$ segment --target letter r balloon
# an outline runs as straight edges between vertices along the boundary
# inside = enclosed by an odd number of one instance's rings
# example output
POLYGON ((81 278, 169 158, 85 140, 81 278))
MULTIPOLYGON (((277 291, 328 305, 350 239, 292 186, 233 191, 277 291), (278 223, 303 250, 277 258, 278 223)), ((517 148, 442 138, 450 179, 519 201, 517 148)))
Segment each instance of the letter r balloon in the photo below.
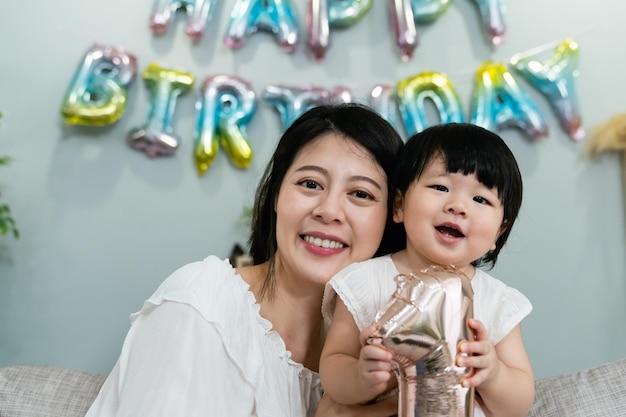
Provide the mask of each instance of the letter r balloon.
POLYGON ((239 168, 248 168, 252 160, 253 152, 246 137, 246 127, 254 115, 256 108, 256 99, 254 91, 250 83, 237 77, 224 75, 216 75, 205 78, 196 103, 196 124, 194 134, 194 157, 198 174, 203 175, 212 164, 217 153, 219 145, 223 147, 233 164, 239 168))

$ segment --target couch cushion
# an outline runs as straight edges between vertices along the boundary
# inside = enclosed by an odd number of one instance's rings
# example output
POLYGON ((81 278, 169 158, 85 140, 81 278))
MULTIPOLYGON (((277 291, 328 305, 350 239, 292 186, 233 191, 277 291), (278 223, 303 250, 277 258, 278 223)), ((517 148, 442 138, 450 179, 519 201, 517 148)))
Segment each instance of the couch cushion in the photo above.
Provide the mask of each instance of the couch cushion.
POLYGON ((46 366, 13 366, 0 369, 0 417, 83 417, 95 398, 105 380, 106 375, 93 375, 80 371, 63 368, 46 366))
POLYGON ((592 368, 569 374, 537 380, 536 385, 536 401, 527 417, 626 417, 626 358, 592 368))

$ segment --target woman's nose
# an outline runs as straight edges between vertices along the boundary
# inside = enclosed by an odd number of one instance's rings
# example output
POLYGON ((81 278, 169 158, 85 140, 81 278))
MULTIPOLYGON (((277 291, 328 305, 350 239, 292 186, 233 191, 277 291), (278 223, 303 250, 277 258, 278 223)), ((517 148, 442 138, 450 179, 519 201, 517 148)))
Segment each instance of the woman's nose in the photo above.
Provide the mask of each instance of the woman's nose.
POLYGON ((340 196, 334 195, 329 193, 323 196, 315 207, 312 214, 317 218, 319 218, 326 223, 330 223, 334 221, 342 222, 345 218, 345 213, 343 201, 340 196))

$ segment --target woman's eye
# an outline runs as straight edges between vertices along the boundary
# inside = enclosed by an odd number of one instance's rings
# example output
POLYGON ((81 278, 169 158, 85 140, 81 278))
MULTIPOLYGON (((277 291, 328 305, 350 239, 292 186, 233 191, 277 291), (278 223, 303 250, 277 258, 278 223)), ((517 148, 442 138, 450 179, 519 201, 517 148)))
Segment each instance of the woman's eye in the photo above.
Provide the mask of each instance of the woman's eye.
POLYGON ((354 194, 357 198, 364 199, 372 199, 374 198, 371 194, 361 190, 357 191, 355 191, 354 194))
POLYGON ((316 181, 310 180, 304 180, 300 182, 300 184, 307 188, 314 189, 318 188, 319 186, 319 185, 316 181))

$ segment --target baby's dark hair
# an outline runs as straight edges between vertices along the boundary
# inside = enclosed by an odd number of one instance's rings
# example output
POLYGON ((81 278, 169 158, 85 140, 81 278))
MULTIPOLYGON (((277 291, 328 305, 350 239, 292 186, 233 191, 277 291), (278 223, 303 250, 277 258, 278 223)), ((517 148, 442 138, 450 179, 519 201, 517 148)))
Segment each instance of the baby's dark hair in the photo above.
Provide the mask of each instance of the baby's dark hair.
POLYGON ((427 166, 434 158, 442 157, 449 173, 476 174, 479 182, 489 188, 496 188, 504 210, 503 220, 506 228, 496 241, 496 248, 490 251, 482 257, 472 262, 474 266, 494 266, 500 251, 506 242, 521 207, 523 187, 521 174, 514 155, 501 137, 495 133, 471 123, 447 123, 430 127, 414 135, 408 139, 402 152, 394 175, 393 186, 394 194, 404 196, 413 181, 419 178, 427 166))

